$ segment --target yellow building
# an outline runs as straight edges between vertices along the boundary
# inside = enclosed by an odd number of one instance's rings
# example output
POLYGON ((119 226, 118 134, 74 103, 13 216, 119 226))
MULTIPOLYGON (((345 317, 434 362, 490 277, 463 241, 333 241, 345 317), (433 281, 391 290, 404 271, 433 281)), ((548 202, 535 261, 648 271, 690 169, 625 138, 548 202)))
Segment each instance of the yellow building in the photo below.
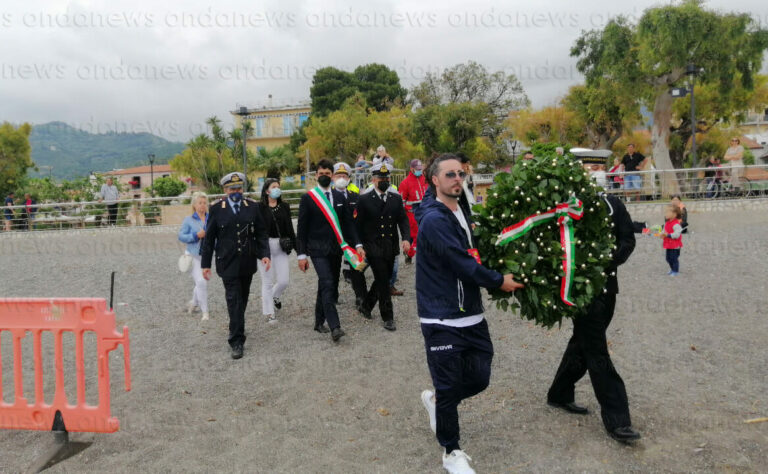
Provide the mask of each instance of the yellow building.
MULTIPOLYGON (((309 117, 311 109, 310 102, 293 105, 277 106, 267 105, 260 107, 247 109, 248 115, 244 118, 251 123, 252 132, 247 141, 247 146, 255 153, 261 148, 269 149, 288 144, 291 136, 309 117)), ((239 109, 231 112, 235 119, 236 128, 242 129, 243 116, 239 115, 239 109)))

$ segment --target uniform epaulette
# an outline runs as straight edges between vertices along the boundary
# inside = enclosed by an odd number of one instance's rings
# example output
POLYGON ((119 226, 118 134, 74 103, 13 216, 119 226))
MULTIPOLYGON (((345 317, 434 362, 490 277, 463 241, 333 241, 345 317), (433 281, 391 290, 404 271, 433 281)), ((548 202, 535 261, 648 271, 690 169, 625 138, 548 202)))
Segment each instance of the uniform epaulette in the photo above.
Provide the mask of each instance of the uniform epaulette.
POLYGON ((210 208, 214 208, 215 207, 224 201, 223 199, 217 199, 212 202, 211 201, 210 208))

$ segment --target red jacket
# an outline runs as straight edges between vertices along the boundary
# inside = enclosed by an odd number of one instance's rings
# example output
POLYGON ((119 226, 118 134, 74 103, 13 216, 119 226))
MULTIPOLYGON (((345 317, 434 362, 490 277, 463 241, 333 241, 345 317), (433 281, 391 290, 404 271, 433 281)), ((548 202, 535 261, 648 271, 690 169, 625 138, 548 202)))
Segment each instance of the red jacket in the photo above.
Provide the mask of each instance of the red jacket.
POLYGON ((664 232, 669 235, 664 237, 663 242, 663 249, 678 249, 683 247, 681 234, 674 238, 669 236, 674 233, 674 229, 675 225, 681 225, 680 220, 676 219, 672 219, 665 222, 664 228, 664 232))
POLYGON ((427 185, 424 175, 417 177, 411 172, 403 180, 398 189, 398 190, 402 197, 407 211, 411 213, 413 204, 420 204, 427 189, 427 185))

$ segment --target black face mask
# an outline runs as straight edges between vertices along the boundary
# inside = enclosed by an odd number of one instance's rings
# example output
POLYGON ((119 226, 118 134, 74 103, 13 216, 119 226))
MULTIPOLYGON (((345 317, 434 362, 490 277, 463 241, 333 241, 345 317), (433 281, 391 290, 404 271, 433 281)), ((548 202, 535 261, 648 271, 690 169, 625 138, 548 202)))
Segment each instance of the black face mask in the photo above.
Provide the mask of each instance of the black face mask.
POLYGON ((317 181, 320 186, 324 188, 327 188, 331 183, 331 177, 326 175, 320 175, 322 176, 318 176, 317 181))
POLYGON ((386 192, 390 185, 389 181, 379 181, 377 184, 377 186, 378 190, 382 192, 386 192))

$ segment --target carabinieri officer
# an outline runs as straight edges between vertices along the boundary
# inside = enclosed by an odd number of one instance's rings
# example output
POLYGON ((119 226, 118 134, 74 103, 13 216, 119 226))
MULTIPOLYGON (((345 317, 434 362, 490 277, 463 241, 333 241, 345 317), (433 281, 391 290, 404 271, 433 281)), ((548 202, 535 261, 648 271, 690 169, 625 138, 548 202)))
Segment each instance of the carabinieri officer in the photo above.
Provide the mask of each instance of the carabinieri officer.
POLYGON ((257 270, 257 260, 261 260, 268 270, 270 266, 270 253, 268 243, 267 231, 258 209, 256 201, 243 197, 242 193, 246 175, 235 171, 225 176, 220 182, 228 197, 216 201, 211 204, 205 238, 201 245, 201 266, 204 278, 210 280, 212 255, 216 253, 216 271, 223 281, 230 322, 228 339, 231 349, 231 358, 236 359, 243 357, 243 346, 246 338, 244 328, 244 317, 253 275, 257 270))
POLYGON ((391 299, 390 286, 395 260, 401 249, 407 253, 410 249, 411 240, 408 219, 401 196, 390 188, 390 170, 386 163, 380 163, 371 168, 374 187, 360 196, 357 204, 355 221, 361 240, 374 275, 374 281, 360 309, 364 318, 371 319, 371 310, 378 302, 384 328, 390 331, 396 330, 391 299), (398 240, 398 227, 400 236, 398 240))

